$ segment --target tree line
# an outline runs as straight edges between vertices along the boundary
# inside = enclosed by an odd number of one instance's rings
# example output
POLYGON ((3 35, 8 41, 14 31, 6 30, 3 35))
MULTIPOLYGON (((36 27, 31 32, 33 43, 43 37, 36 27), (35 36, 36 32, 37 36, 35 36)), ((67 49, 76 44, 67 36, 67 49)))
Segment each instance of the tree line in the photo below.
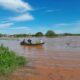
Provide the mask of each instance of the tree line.
POLYGON ((68 33, 58 34, 51 30, 50 30, 45 33, 45 34, 41 32, 38 32, 34 34, 14 34, 12 35, 0 34, 0 37, 8 37, 6 36, 13 37, 30 37, 28 36, 37 37, 44 37, 42 36, 48 37, 52 37, 65 36, 80 36, 80 34, 74 34, 68 33))
POLYGON ((58 35, 54 32, 55 31, 50 30, 48 31, 44 34, 42 32, 38 32, 34 34, 18 34, 12 35, 10 36, 19 37, 30 37, 28 36, 37 37, 44 37, 42 36, 50 37, 54 37, 58 35))

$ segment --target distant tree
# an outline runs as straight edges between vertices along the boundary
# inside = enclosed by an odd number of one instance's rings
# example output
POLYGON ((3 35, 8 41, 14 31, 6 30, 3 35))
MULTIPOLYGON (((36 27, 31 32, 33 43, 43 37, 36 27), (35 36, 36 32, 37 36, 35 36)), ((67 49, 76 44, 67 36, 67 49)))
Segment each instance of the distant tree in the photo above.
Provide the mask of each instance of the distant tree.
POLYGON ((58 35, 54 32, 55 31, 50 30, 46 32, 48 33, 45 34, 46 37, 54 37, 58 35))
POLYGON ((26 34, 15 34, 12 36, 17 37, 26 37, 30 35, 26 34))
POLYGON ((43 33, 42 32, 38 32, 34 35, 37 37, 42 37, 43 35, 43 33))
POLYGON ((6 35, 5 34, 1 34, 0 32, 0 37, 5 37, 6 35))
POLYGON ((0 37, 2 37, 2 34, 0 34, 0 37))
POLYGON ((69 33, 65 33, 62 35, 67 36, 72 36, 74 34, 69 33))

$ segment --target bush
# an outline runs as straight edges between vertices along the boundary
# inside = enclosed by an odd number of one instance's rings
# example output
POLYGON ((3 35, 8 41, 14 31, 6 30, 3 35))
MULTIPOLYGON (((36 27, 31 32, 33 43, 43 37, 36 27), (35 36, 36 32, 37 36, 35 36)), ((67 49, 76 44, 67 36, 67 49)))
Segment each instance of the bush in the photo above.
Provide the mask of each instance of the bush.
POLYGON ((67 36, 72 36, 72 34, 70 33, 65 33, 62 35, 67 36))
POLYGON ((54 37, 58 35, 54 32, 50 30, 46 32, 48 33, 45 34, 46 37, 54 37))
POLYGON ((16 58, 18 66, 22 65, 22 66, 26 64, 26 59, 24 57, 20 56, 16 58))
POLYGON ((34 35, 37 37, 42 37, 43 35, 43 33, 42 32, 38 32, 34 35))
POLYGON ((16 52, 11 51, 7 48, 2 45, 0 47, 0 75, 4 75, 8 74, 13 71, 15 71, 13 70, 20 66, 22 66, 26 64, 26 59, 25 58, 21 56, 18 56, 14 53, 16 52))

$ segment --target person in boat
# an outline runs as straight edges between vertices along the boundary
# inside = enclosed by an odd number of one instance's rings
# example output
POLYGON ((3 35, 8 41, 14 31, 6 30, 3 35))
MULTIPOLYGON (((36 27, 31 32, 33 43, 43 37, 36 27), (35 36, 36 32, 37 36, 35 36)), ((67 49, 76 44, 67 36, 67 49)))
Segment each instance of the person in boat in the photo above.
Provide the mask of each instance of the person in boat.
POLYGON ((32 44, 32 40, 30 39, 27 40, 29 44, 32 44))
POLYGON ((44 40, 40 39, 40 43, 43 43, 43 41, 44 40))
POLYGON ((23 43, 25 43, 25 39, 24 38, 23 43))

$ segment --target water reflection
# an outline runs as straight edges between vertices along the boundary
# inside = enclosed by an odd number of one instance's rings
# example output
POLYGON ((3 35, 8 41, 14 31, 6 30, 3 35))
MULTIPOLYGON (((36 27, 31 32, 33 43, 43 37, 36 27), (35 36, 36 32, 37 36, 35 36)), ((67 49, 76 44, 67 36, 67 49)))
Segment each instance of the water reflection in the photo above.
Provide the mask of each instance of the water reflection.
POLYGON ((37 46, 22 46, 21 44, 21 47, 25 50, 26 48, 29 52, 30 51, 34 49, 37 50, 44 50, 44 46, 41 45, 37 46))

